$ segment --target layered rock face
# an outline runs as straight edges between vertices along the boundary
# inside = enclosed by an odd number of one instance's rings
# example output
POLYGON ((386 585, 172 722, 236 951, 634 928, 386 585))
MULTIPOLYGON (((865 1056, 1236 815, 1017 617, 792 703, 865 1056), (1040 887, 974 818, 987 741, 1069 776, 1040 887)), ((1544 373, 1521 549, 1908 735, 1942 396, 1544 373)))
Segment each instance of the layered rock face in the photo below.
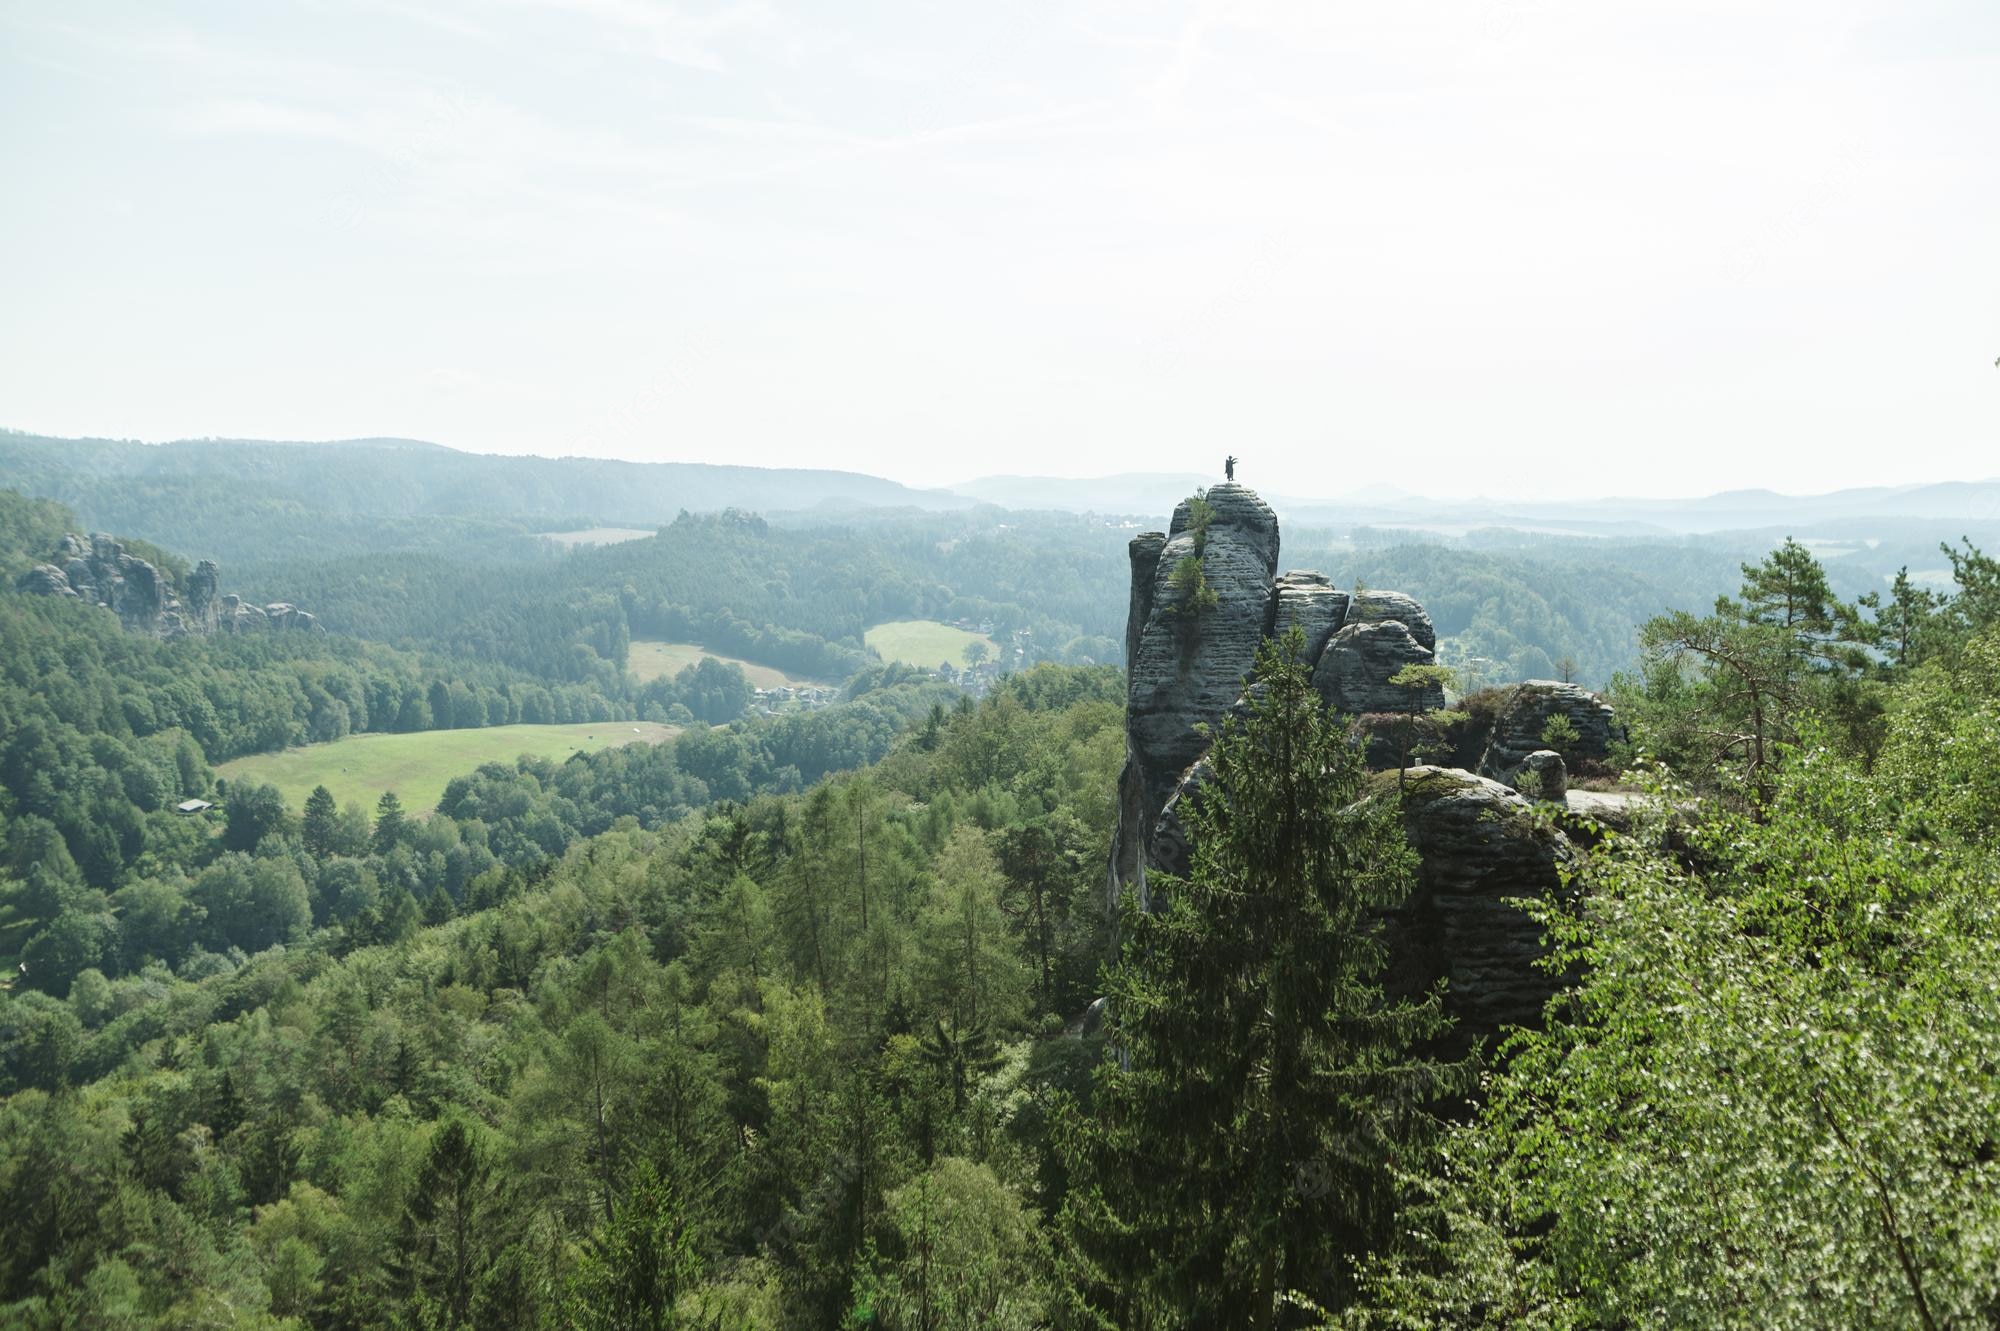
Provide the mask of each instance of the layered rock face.
POLYGON ((1128 769, 1135 771, 1147 826, 1156 819, 1186 769, 1206 750, 1208 740, 1197 728, 1215 723, 1238 699, 1266 628, 1279 542, 1276 514, 1249 488, 1232 484, 1212 487, 1205 496, 1214 513, 1203 532, 1190 529, 1190 504, 1182 502, 1164 539, 1147 533, 1133 540, 1134 577, 1128 640, 1137 642, 1128 659, 1128 769), (1171 580, 1181 561, 1198 557, 1216 606, 1197 614, 1171 580), (1158 546, 1150 568, 1141 568, 1141 555, 1158 546))
MULTIPOLYGON (((1302 658, 1330 707, 1348 713, 1405 709, 1411 702, 1403 689, 1387 682, 1403 665, 1432 663, 1436 637, 1429 617, 1413 599, 1393 592, 1348 593, 1313 571, 1276 574, 1280 541, 1273 511, 1250 488, 1230 482, 1205 491, 1212 514, 1203 530, 1195 530, 1190 503, 1178 507, 1168 533, 1143 533, 1131 541, 1132 585, 1126 633, 1128 673, 1128 754, 1119 789, 1119 825, 1109 867, 1112 897, 1129 884, 1145 899, 1148 868, 1184 869, 1186 844, 1172 805, 1210 741, 1202 728, 1215 726, 1238 703, 1262 641, 1297 627, 1304 637, 1302 658), (1175 570, 1194 557, 1200 560, 1203 582, 1216 594, 1214 607, 1195 613, 1186 587, 1175 587, 1175 570)), ((1442 692, 1433 688, 1417 700, 1422 707, 1442 707, 1442 692)))
POLYGON ((1266 636, 1279 638, 1295 627, 1305 637, 1301 660, 1309 664, 1319 660, 1329 640, 1345 623, 1351 601, 1350 593, 1333 588, 1328 578, 1316 572, 1295 571, 1286 573, 1276 580, 1271 601, 1272 618, 1266 627, 1266 636))
POLYGON ((176 591, 170 574, 130 552, 110 536, 96 532, 88 537, 67 534, 55 551, 52 562, 36 565, 17 580, 18 589, 34 594, 76 598, 114 611, 126 629, 171 639, 188 633, 251 632, 274 628, 314 632, 321 627, 314 616, 284 602, 260 608, 245 604, 235 595, 217 597, 219 573, 214 561, 202 560, 188 576, 185 601, 176 591))
MULTIPOLYGON (((1328 709, 1357 717, 1409 709, 1411 696, 1389 680, 1406 665, 1434 663, 1437 637, 1427 612, 1412 598, 1390 591, 1343 592, 1318 573, 1274 574, 1279 554, 1278 525, 1269 508, 1249 489, 1231 483, 1206 492, 1214 513, 1204 533, 1191 530, 1189 505, 1178 510, 1169 533, 1143 533, 1131 542, 1132 584, 1127 631, 1128 689, 1127 760, 1119 782, 1119 817, 1109 867, 1111 898, 1130 887, 1149 906, 1147 874, 1186 874, 1191 851, 1181 811, 1206 795, 1208 734, 1256 687, 1248 677, 1261 641, 1298 628, 1303 662, 1328 709), (1196 552, 1216 604, 1201 614, 1188 611, 1191 581, 1173 571, 1196 552)), ((1540 738, 1550 716, 1567 715, 1579 736, 1572 755, 1604 757, 1613 735, 1610 708, 1583 689, 1540 681, 1518 686, 1503 708, 1481 767, 1501 765, 1485 776, 1454 768, 1414 767, 1398 785, 1407 835, 1421 862, 1416 893, 1388 919, 1394 983, 1416 992, 1443 978, 1459 1046, 1537 1018, 1556 981, 1536 965, 1543 953, 1540 927, 1507 900, 1553 893, 1573 846, 1552 820, 1504 783, 1525 768, 1534 770, 1552 804, 1562 800, 1563 762, 1540 738)), ((1413 701, 1422 709, 1443 706, 1442 692, 1433 686, 1413 701)))
POLYGON ((1564 746, 1568 758, 1604 760, 1618 734, 1614 708, 1597 695, 1577 685, 1549 680, 1532 680, 1516 685, 1500 709, 1478 769, 1482 775, 1509 782, 1531 754, 1549 747, 1543 736, 1550 721, 1559 714, 1569 719, 1576 739, 1564 746))
POLYGON ((1530 794, 1534 798, 1547 802, 1566 804, 1568 792, 1567 765, 1561 754, 1553 750, 1543 749, 1529 754, 1523 761, 1515 776, 1514 788, 1530 794))
POLYGON ((1559 890, 1559 870, 1575 852, 1568 839, 1549 822, 1535 817, 1528 799, 1498 782, 1457 769, 1425 766, 1409 769, 1401 796, 1406 836, 1420 858, 1418 895, 1390 924, 1391 949, 1414 988, 1439 977, 1446 981, 1446 1003, 1457 1022, 1456 1042, 1463 1045, 1509 1026, 1536 1023, 1556 981, 1538 965, 1545 953, 1540 925, 1507 899, 1542 897, 1559 890))
MULTIPOLYGON (((1406 710, 1409 705, 1408 690, 1389 681, 1406 665, 1434 663, 1434 654, 1405 622, 1391 621, 1350 623, 1335 633, 1315 665, 1313 683, 1333 709, 1352 715, 1406 710)), ((1420 693, 1419 707, 1425 710, 1443 707, 1442 687, 1429 685, 1420 693)))

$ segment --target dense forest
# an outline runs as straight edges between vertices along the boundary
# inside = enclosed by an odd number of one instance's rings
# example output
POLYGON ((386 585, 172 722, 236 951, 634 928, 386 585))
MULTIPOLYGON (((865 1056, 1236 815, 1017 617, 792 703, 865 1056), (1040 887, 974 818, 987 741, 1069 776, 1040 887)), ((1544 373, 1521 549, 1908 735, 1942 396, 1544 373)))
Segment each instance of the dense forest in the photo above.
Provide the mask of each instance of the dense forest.
POLYGON ((835 742, 843 709, 552 763, 495 764, 456 781, 432 819, 235 791, 215 826, 184 821, 108 894, 41 814, 8 808, 10 938, 33 934, 40 910, 67 921, 0 1002, 1 1300, 17 1326, 1488 1327, 1989 1325, 1997 1313, 1994 1117, 2000 1050, 1994 833, 2000 826, 2000 566, 1970 546, 1950 551, 1957 591, 1839 597, 1811 552, 1793 542, 1741 570, 1741 589, 1706 612, 1655 616, 1615 694, 1633 724, 1628 776, 1650 786, 1630 832, 1602 834, 1539 913, 1567 982, 1537 1028, 1458 1058, 1436 995, 1388 992, 1377 919, 1411 889, 1392 782, 1378 783, 1282 649, 1266 652, 1253 704, 1219 736, 1193 864, 1161 913, 1106 916, 1102 872, 1123 745, 1119 673, 1044 664, 973 703, 886 678, 872 729, 835 742), (1108 1025, 1078 1018, 1108 993, 1108 1025))

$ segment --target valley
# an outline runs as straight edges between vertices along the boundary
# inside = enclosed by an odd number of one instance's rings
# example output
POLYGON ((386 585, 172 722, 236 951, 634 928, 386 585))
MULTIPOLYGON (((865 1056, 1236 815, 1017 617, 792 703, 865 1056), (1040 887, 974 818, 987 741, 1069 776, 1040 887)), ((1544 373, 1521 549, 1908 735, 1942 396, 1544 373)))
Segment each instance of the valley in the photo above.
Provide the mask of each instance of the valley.
MULTIPOLYGON (((934 1278, 904 1234, 945 1223, 1038 1328, 1069 1302, 1110 1320, 1141 1304, 1158 1325, 1224 1325, 1257 1268, 1219 1268, 1217 1294, 1158 1282, 1159 1253, 1190 1262, 1265 1211, 1304 1287, 1367 1318, 1432 1299, 1438 1271, 1483 1301, 1517 1277, 1569 1289, 1609 1223, 1626 1255, 1702 1272, 1706 1243, 1618 1219, 1629 1178, 1656 1177, 1680 1214, 1702 1216, 1718 1189, 1784 1210, 1873 1302, 1894 1302, 1869 1236, 1845 1227, 1881 1194, 1838 1167, 1771 1184, 1735 1145, 1779 1132, 1788 1161, 1827 1161, 1824 1120, 1789 1071, 1874 1046, 1841 1095, 1925 1160, 1951 1155, 1923 1104, 1971 1122, 2000 1092, 1983 1072, 1911 1094, 1919 1036, 2000 1049, 1969 988, 1991 983, 1995 643, 2000 565, 1921 522, 1876 545, 1712 535, 1625 540, 1482 528, 1454 539, 1282 518, 1246 485, 1203 486, 1158 526, 1072 514, 883 510, 777 519, 739 507, 681 514, 647 538, 554 551, 531 532, 600 532, 568 514, 387 514, 375 493, 420 494, 425 472, 504 490, 513 469, 393 448, 372 452, 366 484, 285 509, 286 539, 209 527, 176 487, 116 494, 141 527, 100 533, 46 494, 0 491, 0 961, 0 1182, 20 1204, 0 1224, 0 1301, 29 1310, 58 1269, 88 1269, 90 1307, 159 1306, 184 1324, 229 1289, 271 1312, 258 1331, 393 1326, 449 1288, 434 1209, 466 1197, 465 1253, 484 1275, 458 1326, 623 1325, 594 1262, 681 1273, 657 1307, 746 1310, 734 1326, 818 1331, 934 1278), (18 1217, 82 1213, 116 1195, 190 1231, 200 1264, 153 1270, 125 1228, 54 1230, 18 1217), (1422 1187, 1447 1226, 1496 1226, 1513 1244, 1503 1267, 1387 1223, 1422 1187), (1283 1057, 1350 1090, 1270 1101, 1212 1070, 1283 1057), (1368 1052, 1352 1063, 1256 1013, 1330 1013, 1368 1052), (1248 1144, 1314 1186, 1267 1199, 1226 1167, 1248 1144), (1868 860, 1801 893, 1789 875, 1831 844, 1868 860), (1413 1127, 1395 1140, 1349 1134, 1341 1114, 1381 1112, 1413 1127), (1533 1246, 1544 1225, 1582 1224, 1574 1257, 1533 1246), (1552 1220, 1509 1208, 1552 1193, 1588 1199, 1552 1220), (1906 551, 1946 575, 1929 583, 1877 571, 1906 551), (1561 981, 1544 966, 1552 945, 1591 957, 1561 981), (1317 1275, 1358 1253, 1370 1264, 1353 1287, 1317 1275), (1152 1248, 1127 1248, 1132 1216, 1159 1227, 1152 1248), (1655 1107, 1638 1123, 1595 1108, 1638 1100, 1655 1107), (1373 1220, 1347 1205, 1368 1188, 1387 1200, 1373 1220), (1107 1009, 1133 1072, 1108 1057, 1107 1009), (759 696, 812 679, 811 700, 759 696), (1492 1100, 1455 1100, 1476 1073, 1492 1100), (812 1201, 846 1187, 853 1212, 812 1201)), ((1894 1191, 1920 1227, 1970 1210, 1988 1184, 1977 1164, 1894 1191)), ((28 487, 75 458, 16 445, 0 481, 28 487)), ((1773 1279, 1810 1283, 1779 1242, 1754 1254, 1773 1279)))
POLYGON ((26 4, 0 6, 0 243, 12 261, 0 308, 0 1331, 2000 1331, 2000 155, 2000 7, 1933 0, 1762 3, 829 5, 647 0, 26 4))

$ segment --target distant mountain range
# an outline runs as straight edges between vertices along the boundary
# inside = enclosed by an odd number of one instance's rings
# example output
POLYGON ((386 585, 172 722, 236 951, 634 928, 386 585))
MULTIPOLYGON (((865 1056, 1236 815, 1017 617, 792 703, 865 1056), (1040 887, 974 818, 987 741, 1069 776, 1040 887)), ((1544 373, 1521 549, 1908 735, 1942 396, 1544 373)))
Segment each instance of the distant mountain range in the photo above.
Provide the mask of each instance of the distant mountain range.
MULTIPOLYGON (((206 439, 150 444, 127 440, 64 439, 0 430, 0 486, 64 500, 87 521, 128 522, 147 491, 152 505, 238 503, 270 513, 287 509, 376 518, 528 519, 559 515, 648 530, 672 520, 678 512, 740 507, 768 514, 838 514, 899 509, 948 511, 988 504, 1010 509, 1091 512, 1163 525, 1180 499, 1215 478, 1188 473, 1126 473, 1086 479, 995 475, 940 489, 920 489, 856 471, 479 454, 419 441, 387 438, 314 443, 206 439)), ((1397 528, 1454 537, 1489 528, 1556 534, 1634 538, 1777 530, 1855 540, 1964 526, 1973 531, 2000 526, 2000 479, 1786 495, 1767 490, 1726 491, 1703 497, 1661 499, 1617 497, 1583 501, 1435 500, 1382 485, 1330 497, 1263 491, 1284 520, 1305 526, 1397 528)))
MULTIPOLYGON (((1582 501, 1435 500, 1385 487, 1371 487, 1345 496, 1315 497, 1263 492, 1282 518, 1308 524, 1402 527, 1454 535, 1484 527, 1609 536, 1677 535, 1742 530, 1833 525, 1843 530, 1880 521, 1962 522, 1983 525, 2000 522, 2000 479, 1981 481, 1848 489, 1813 495, 1787 495, 1768 490, 1731 490, 1703 497, 1657 499, 1616 497, 1582 501)), ((1188 474, 1134 473, 1087 479, 1010 476, 985 477, 950 487, 957 494, 1015 509, 1049 509, 1164 518, 1182 497, 1215 478, 1188 474)))
POLYGON ((151 444, 125 440, 66 439, 0 431, 0 485, 71 502, 88 515, 93 493, 107 481, 175 486, 194 481, 216 481, 258 495, 282 495, 324 512, 383 516, 581 514, 612 525, 655 526, 672 521, 678 512, 740 507, 768 513, 833 508, 966 509, 975 501, 944 492, 919 490, 870 475, 846 471, 667 462, 641 463, 589 458, 486 455, 413 440, 365 439, 310 444, 210 439, 151 444))

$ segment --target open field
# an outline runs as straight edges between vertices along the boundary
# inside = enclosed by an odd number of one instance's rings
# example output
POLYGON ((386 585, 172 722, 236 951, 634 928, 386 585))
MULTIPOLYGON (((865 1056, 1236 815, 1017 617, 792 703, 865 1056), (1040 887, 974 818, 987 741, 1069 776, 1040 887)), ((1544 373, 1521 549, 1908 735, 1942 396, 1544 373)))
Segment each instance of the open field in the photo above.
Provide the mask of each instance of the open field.
POLYGON ((542 538, 568 548, 584 546, 608 545, 654 537, 658 533, 654 530, 600 527, 576 531, 541 533, 542 538))
POLYGON ((752 687, 808 686, 824 682, 789 675, 777 669, 708 650, 696 644, 634 640, 629 645, 628 670, 641 684, 663 676, 670 676, 706 657, 741 667, 752 687))
POLYGON ((276 786, 296 812, 314 786, 324 784, 342 805, 353 799, 372 808, 385 790, 394 790, 408 813, 428 813, 434 809, 449 781, 491 761, 510 762, 524 752, 559 760, 579 751, 638 742, 656 743, 678 733, 679 727, 640 721, 611 721, 581 724, 536 725, 522 724, 486 728, 354 735, 334 742, 239 758, 221 765, 217 773, 231 781, 248 779, 276 786))
POLYGON ((948 661, 955 666, 964 666, 964 651, 974 643, 985 643, 989 659, 998 659, 998 649, 990 638, 934 621, 913 620, 880 624, 865 631, 865 641, 887 661, 900 662, 931 668, 948 661))

